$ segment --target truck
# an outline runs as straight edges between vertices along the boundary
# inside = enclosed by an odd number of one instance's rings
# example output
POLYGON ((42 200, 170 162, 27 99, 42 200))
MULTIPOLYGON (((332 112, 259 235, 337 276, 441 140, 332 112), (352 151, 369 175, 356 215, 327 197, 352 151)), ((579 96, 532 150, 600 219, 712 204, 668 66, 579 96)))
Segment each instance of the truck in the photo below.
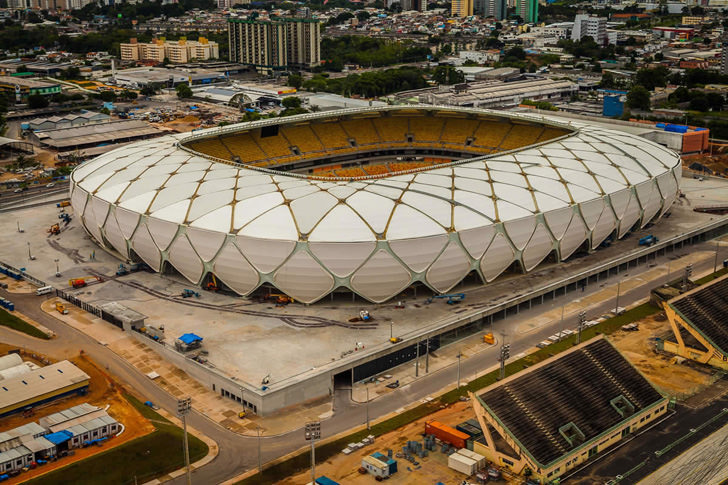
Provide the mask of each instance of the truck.
POLYGON ((641 238, 640 237, 638 244, 641 246, 651 246, 659 241, 659 239, 653 235, 648 235, 641 238))
POLYGON ((65 200, 56 204, 57 209, 58 208, 62 208, 70 206, 71 204, 69 200, 65 200))
POLYGON ((68 309, 66 308, 65 304, 64 304, 60 302, 56 302, 55 305, 55 309, 61 314, 65 315, 69 313, 68 309))

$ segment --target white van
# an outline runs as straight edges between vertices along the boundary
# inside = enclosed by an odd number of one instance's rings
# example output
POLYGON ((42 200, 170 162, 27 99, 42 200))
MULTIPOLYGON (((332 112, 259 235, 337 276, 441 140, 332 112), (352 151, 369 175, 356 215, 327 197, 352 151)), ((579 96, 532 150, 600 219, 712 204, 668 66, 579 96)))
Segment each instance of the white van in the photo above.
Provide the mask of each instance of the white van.
POLYGON ((55 289, 51 286, 44 286, 46 287, 41 287, 36 290, 36 294, 39 296, 51 293, 55 289))

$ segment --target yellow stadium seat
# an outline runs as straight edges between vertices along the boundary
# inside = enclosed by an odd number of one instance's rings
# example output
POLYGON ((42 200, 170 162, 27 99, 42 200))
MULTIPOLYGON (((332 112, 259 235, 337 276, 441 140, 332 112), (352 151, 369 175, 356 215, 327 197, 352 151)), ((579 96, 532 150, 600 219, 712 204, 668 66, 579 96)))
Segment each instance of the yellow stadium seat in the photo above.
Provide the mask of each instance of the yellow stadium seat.
POLYGON ((301 125, 299 126, 284 126, 280 128, 280 132, 288 141, 290 146, 296 146, 303 155, 308 152, 323 151, 323 146, 309 125, 301 125))
POLYGON ((480 123, 474 133, 474 140, 473 145, 481 147, 489 147, 494 148, 500 146, 506 136, 509 132, 512 125, 506 122, 499 122, 486 120, 480 121, 480 123))
POLYGON ((444 124, 443 119, 429 116, 424 116, 420 117, 414 117, 410 118, 410 130, 413 135, 416 142, 428 141, 437 143, 440 139, 444 124))
POLYGON ((249 133, 241 133, 221 138, 222 143, 226 146, 233 155, 240 157, 240 160, 245 163, 259 162, 267 159, 266 155, 255 142, 249 133))
POLYGON ((318 137, 325 149, 330 150, 345 148, 350 148, 349 137, 342 127, 337 123, 332 122, 328 123, 322 123, 312 124, 311 128, 318 137))
POLYGON ((398 117, 384 117, 372 119, 372 121, 383 141, 394 142, 403 142, 406 140, 406 136, 410 131, 408 125, 408 119, 404 117, 398 117))
POLYGON ((451 119, 447 119, 440 140, 444 143, 451 143, 460 145, 464 145, 469 137, 472 137, 478 123, 476 120, 452 118, 451 119))
POLYGON ((375 143, 379 143, 382 141, 377 131, 372 123, 372 119, 354 119, 340 122, 342 127, 350 137, 354 139, 358 145, 366 145, 375 143))
POLYGON ((499 147, 502 150, 510 150, 530 145, 536 143, 543 130, 543 127, 539 126, 514 124, 512 129, 499 147))

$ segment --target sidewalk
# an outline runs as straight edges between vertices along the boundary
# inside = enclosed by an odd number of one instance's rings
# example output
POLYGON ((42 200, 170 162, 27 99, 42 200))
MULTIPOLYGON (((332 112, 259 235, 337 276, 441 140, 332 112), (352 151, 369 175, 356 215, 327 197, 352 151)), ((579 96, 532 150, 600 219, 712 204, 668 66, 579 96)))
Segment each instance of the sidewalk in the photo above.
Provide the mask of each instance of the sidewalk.
MULTIPOLYGON (((188 433, 195 436, 206 444, 209 449, 208 454, 199 460, 189 465, 192 472, 212 462, 217 456, 219 452, 219 448, 217 443, 205 435, 189 425, 187 427, 188 433)), ((157 485, 186 474, 186 468, 183 467, 170 473, 150 481, 144 483, 143 485, 157 485)), ((162 409, 156 411, 169 420, 178 427, 182 428, 182 422, 175 416, 162 409)))
MULTIPOLYGON (((362 382, 356 383, 352 389, 352 400, 359 403, 365 403, 367 399, 367 387, 370 401, 384 395, 406 387, 426 375, 425 370, 426 357, 421 355, 419 361, 419 376, 415 377, 415 362, 406 363, 378 375, 377 382, 366 384, 362 382), (398 380, 400 385, 397 389, 390 389, 385 386, 398 380), (385 375, 392 377, 384 379, 385 375)), ((488 330, 484 330, 458 342, 457 345, 449 345, 431 353, 429 357, 429 374, 457 364, 457 354, 461 351, 461 359, 465 360, 474 355, 500 345, 501 335, 495 334, 495 345, 483 344, 483 336, 488 330)), ((614 301, 616 305, 617 284, 603 284, 600 290, 572 300, 563 307, 564 328, 573 328, 579 311, 587 311, 587 319, 596 319, 599 315, 590 314, 590 309, 606 301, 614 301)), ((560 321, 563 308, 559 307, 548 310, 519 324, 515 329, 516 334, 523 335, 536 331, 549 324, 560 321)), ((668 275, 668 264, 663 264, 652 268, 619 283, 620 294, 624 294, 646 283, 668 275)), ((670 261, 670 273, 677 277, 685 266, 705 261, 714 257, 714 251, 701 251, 670 261)), ((499 366, 495 365, 490 369, 484 369, 476 375, 461 376, 461 385, 499 366)), ((519 354, 511 357, 516 358, 523 356, 519 354)), ((711 268, 706 274, 713 273, 711 268)), ((555 328, 554 333, 559 332, 555 328)))
POLYGON ((285 412, 281 412, 271 417, 261 418, 250 413, 243 419, 238 418, 238 413, 244 410, 242 405, 209 389, 163 358, 147 345, 99 318, 72 305, 66 304, 70 314, 62 315, 55 310, 55 302, 62 301, 59 297, 45 300, 41 305, 41 309, 56 318, 88 335, 117 354, 143 374, 155 372, 161 376, 154 380, 157 385, 176 398, 192 396, 195 410, 230 431, 249 436, 256 436, 259 425, 263 436, 269 436, 282 434, 300 426, 301 421, 326 419, 333 414, 332 401, 310 403, 285 412))

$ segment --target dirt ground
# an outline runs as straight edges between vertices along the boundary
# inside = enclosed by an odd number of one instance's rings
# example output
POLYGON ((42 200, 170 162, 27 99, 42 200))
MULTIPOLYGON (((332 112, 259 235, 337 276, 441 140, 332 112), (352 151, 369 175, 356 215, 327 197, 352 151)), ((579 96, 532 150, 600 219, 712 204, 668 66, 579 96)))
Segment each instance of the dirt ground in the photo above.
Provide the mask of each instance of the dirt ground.
POLYGON ((4 275, 0 275, 0 282, 4 283, 8 285, 7 291, 11 293, 20 293, 25 294, 30 293, 34 293, 37 287, 25 280, 21 280, 19 281, 4 275))
MULTIPOLYGON (((103 407, 108 406, 108 413, 118 421, 124 425, 124 431, 120 436, 112 438, 101 446, 77 449, 74 456, 62 458, 57 461, 22 474, 10 480, 9 484, 17 483, 86 458, 93 455, 150 433, 154 431, 154 426, 139 413, 122 395, 122 388, 102 369, 84 355, 80 355, 71 361, 90 376, 89 392, 84 396, 73 396, 53 401, 35 408, 32 416, 23 417, 22 414, 16 414, 0 419, 0 431, 5 431, 37 420, 41 417, 84 403, 89 403, 96 406, 103 407)), ((24 360, 30 360, 42 365, 49 363, 49 359, 42 355, 26 352, 22 355, 24 360)), ((0 344, 0 355, 4 355, 14 347, 4 344, 0 344)))
POLYGON ((191 115, 186 115, 188 116, 164 123, 156 124, 156 126, 161 126, 169 129, 179 133, 189 132, 196 128, 200 128, 200 119, 196 117, 191 115))
POLYGON ((619 331, 608 338, 636 368, 646 376, 648 380, 662 392, 671 395, 683 395, 695 393, 702 387, 709 384, 711 375, 709 371, 687 361, 682 364, 673 363, 675 359, 669 354, 656 352, 654 338, 663 337, 670 329, 669 324, 663 312, 637 322, 639 326, 639 331, 619 331))
MULTIPOLYGON (((327 462, 316 466, 316 476, 324 475, 342 484, 372 484, 377 483, 372 475, 360 475, 358 471, 363 457, 378 451, 385 454, 389 448, 395 453, 400 452, 407 441, 422 441, 423 437, 425 421, 436 420, 453 427, 474 417, 470 402, 459 402, 417 421, 377 438, 374 444, 366 446, 348 455, 338 454, 327 462)), ((460 484, 466 476, 447 467, 447 455, 435 450, 425 458, 419 459, 419 468, 402 458, 398 458, 398 472, 387 481, 392 484, 433 484, 440 482, 447 484, 460 484)), ((281 481, 279 485, 299 485, 310 483, 310 470, 281 481)))
MULTIPOLYGON (((717 153, 717 148, 712 155, 696 155, 683 157, 683 165, 686 167, 695 162, 699 163, 707 167, 717 174, 726 175, 728 174, 728 154, 724 153, 717 153)), ((721 147, 721 151, 726 151, 726 147, 721 147)))

